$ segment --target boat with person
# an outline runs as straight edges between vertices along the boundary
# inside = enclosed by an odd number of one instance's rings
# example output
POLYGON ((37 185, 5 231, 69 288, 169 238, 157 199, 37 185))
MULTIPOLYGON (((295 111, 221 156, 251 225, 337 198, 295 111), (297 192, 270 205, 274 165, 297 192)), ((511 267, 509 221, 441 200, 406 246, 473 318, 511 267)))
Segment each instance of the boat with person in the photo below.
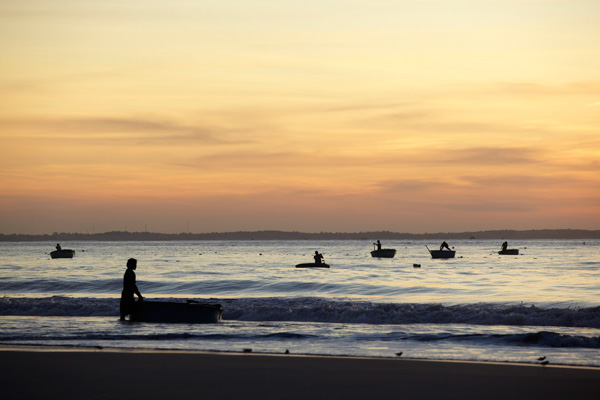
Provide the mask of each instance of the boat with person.
POLYGON ((517 255, 519 254, 519 250, 517 249, 508 249, 508 242, 506 241, 503 242, 501 249, 498 253, 498 254, 503 255, 517 255))
POLYGON ((329 264, 324 263, 324 258, 323 254, 322 254, 317 251, 315 251, 315 253, 313 257, 314 261, 313 263, 303 263, 296 265, 296 268, 330 268, 329 264))
POLYGON ((59 249, 61 250, 56 250, 51 252, 50 255, 52 259, 65 258, 71 258, 75 255, 75 251, 70 249, 59 249))
POLYGON ((431 255, 433 259, 445 259, 454 258, 456 254, 456 251, 452 250, 431 250, 426 246, 431 255))
POLYGON ((130 317, 130 321, 139 322, 178 323, 217 323, 221 321, 223 309, 220 304, 202 304, 196 301, 189 300, 185 303, 172 302, 152 301, 145 300, 136 302, 135 307, 130 317))
POLYGON ((430 250, 430 253, 433 259, 445 259, 454 258, 456 253, 456 251, 452 250, 430 250))
POLYGON ((372 257, 383 258, 392 258, 396 255, 396 250, 394 249, 386 249, 382 248, 381 240, 377 240, 375 244, 373 242, 374 250, 370 252, 372 257))
POLYGON ((371 251, 371 255, 372 257, 383 258, 392 258, 394 257, 396 253, 396 249, 377 249, 379 250, 375 250, 371 251))

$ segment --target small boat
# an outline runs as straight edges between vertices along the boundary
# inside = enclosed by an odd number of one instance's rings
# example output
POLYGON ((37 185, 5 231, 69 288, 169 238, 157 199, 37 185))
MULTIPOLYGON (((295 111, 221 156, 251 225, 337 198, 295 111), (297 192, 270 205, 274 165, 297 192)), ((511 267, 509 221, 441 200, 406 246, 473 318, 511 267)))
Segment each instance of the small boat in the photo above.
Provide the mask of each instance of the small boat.
POLYGON ((328 264, 324 263, 316 264, 318 263, 302 263, 297 265, 296 264, 296 268, 330 268, 330 266, 328 264))
POLYGON ((519 249, 505 249, 507 250, 502 250, 498 252, 498 254, 503 255, 519 255, 519 249))
POLYGON ((217 323, 221 321, 223 308, 218 304, 203 304, 193 301, 189 301, 185 303, 150 301, 138 301, 134 310, 130 317, 130 321, 141 322, 180 323, 217 323))
POLYGON ((73 258, 75 252, 74 250, 66 249, 62 249, 60 250, 56 250, 51 252, 50 255, 52 259, 63 258, 73 258))
POLYGON ((430 253, 433 259, 443 259, 454 258, 456 253, 456 251, 440 250, 430 250, 430 253))
POLYGON ((454 258, 456 253, 456 251, 452 250, 431 250, 426 246, 431 255, 433 259, 443 259, 454 258))
POLYGON ((394 257, 396 253, 396 249, 381 249, 379 250, 375 250, 371 251, 371 253, 372 257, 383 258, 392 258, 394 257))

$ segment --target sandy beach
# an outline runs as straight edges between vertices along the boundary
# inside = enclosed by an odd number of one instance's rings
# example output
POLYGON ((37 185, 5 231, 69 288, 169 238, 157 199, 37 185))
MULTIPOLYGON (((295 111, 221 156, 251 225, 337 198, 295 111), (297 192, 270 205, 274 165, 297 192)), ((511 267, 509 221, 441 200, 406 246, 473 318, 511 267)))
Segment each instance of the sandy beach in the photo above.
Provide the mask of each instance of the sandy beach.
POLYGON ((95 350, 0 348, 0 382, 4 399, 164 399, 168 398, 227 399, 468 399, 596 399, 600 389, 600 369, 533 365, 388 359, 223 353, 160 352, 95 350))

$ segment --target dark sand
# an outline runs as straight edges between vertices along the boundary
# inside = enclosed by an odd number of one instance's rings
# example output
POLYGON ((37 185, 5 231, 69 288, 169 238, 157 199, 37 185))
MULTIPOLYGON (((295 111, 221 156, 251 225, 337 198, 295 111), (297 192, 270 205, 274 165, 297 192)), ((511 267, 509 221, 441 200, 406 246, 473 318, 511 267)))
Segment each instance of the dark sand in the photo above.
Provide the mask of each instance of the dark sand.
POLYGON ((249 354, 119 351, 100 350, 84 351, 57 349, 53 351, 0 348, 0 395, 2 399, 79 399, 83 400, 106 399, 134 399, 138 400, 159 399, 300 399, 304 400, 325 399, 600 399, 600 368, 582 368, 492 363, 446 362, 411 360, 338 357, 284 356, 249 354))

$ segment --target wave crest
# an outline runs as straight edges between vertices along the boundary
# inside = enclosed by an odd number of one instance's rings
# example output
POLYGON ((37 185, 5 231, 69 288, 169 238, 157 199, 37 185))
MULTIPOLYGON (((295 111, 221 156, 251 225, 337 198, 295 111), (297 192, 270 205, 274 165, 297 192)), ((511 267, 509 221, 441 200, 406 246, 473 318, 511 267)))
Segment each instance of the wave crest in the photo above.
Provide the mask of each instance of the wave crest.
MULTIPOLYGON (((474 304, 448 306, 439 304, 419 304, 377 303, 364 301, 342 300, 333 300, 321 298, 267 298, 213 299, 193 299, 214 303, 220 303, 224 306, 223 320, 255 321, 287 321, 310 322, 383 324, 417 324, 422 323, 527 326, 552 326, 600 328, 600 307, 545 308, 534 306, 480 303, 474 304)), ((117 316, 119 308, 119 298, 87 298, 55 296, 44 298, 18 298, 5 297, 0 300, 0 315, 41 316, 117 316)), ((174 301, 186 301, 183 299, 159 299, 174 301)))

